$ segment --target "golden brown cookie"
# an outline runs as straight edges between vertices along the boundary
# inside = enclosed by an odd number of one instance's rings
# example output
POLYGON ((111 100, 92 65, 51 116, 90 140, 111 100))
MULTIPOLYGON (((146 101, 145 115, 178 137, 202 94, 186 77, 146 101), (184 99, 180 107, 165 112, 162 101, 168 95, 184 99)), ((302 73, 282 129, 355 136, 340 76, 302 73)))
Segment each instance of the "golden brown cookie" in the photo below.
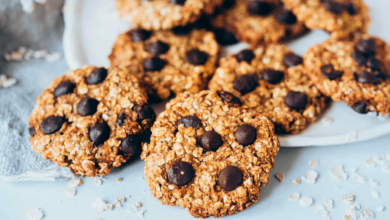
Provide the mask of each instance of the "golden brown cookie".
POLYGON ((385 113, 390 113, 390 81, 389 77, 390 71, 390 46, 382 40, 376 37, 365 35, 360 38, 353 41, 331 39, 310 49, 305 56, 305 65, 312 80, 321 91, 335 101, 344 101, 359 113, 366 113, 370 111, 385 113))
POLYGON ((148 30, 164 30, 171 29, 178 26, 184 26, 197 20, 204 14, 212 14, 216 8, 222 4, 222 0, 155 0, 151 1, 145 0, 116 0, 116 7, 122 17, 136 28, 148 30))
POLYGON ((141 87, 138 79, 124 70, 114 69, 109 72, 105 69, 91 66, 69 72, 63 76, 57 78, 43 93, 38 99, 29 121, 32 147, 42 155, 45 159, 49 159, 61 166, 68 166, 74 173, 79 175, 96 176, 107 175, 114 167, 118 167, 141 149, 141 145, 149 130, 155 119, 155 114, 152 108, 147 105, 147 97, 145 89, 141 87))
POLYGON ((302 64, 302 58, 291 52, 285 45, 270 45, 258 47, 252 50, 244 50, 237 54, 221 59, 219 67, 209 84, 209 89, 217 91, 228 91, 239 97, 243 103, 271 120, 275 125, 277 133, 289 133, 294 134, 304 129, 308 123, 313 123, 326 105, 326 99, 319 91, 310 80, 302 64))
POLYGON ((266 43, 272 43, 289 40, 302 34, 307 31, 307 30, 303 22, 299 22, 294 14, 283 6, 280 0, 265 0, 261 1, 247 0, 242 0, 238 1, 232 0, 225 0, 221 12, 212 18, 212 26, 219 28, 224 28, 226 31, 234 33, 238 39, 253 45, 256 45, 266 43))
POLYGON ((145 176, 152 194, 164 204, 186 208, 195 217, 207 218, 211 216, 220 217, 237 213, 244 210, 259 200, 261 188, 270 182, 270 173, 275 163, 275 157, 279 150, 279 142, 274 130, 274 126, 271 121, 245 106, 242 106, 237 98, 228 93, 221 92, 202 91, 194 95, 187 92, 179 95, 168 103, 166 110, 159 115, 152 129, 152 134, 150 144, 143 147, 142 157, 145 161, 145 176))
POLYGON ((192 26, 174 28, 172 31, 162 31, 150 32, 138 29, 129 31, 119 36, 113 47, 112 52, 109 58, 113 67, 117 66, 128 69, 139 77, 149 87, 149 95, 156 96, 160 99, 164 100, 169 98, 172 94, 178 94, 185 91, 196 93, 206 88, 208 80, 214 73, 219 54, 219 46, 216 41, 213 33, 205 30, 192 29, 192 26))
POLYGON ((364 0, 282 0, 286 7, 293 11, 299 21, 304 22, 307 27, 311 29, 322 29, 332 34, 332 37, 337 38, 353 37, 367 32, 371 20, 369 16, 369 10, 367 6, 364 2, 364 0))

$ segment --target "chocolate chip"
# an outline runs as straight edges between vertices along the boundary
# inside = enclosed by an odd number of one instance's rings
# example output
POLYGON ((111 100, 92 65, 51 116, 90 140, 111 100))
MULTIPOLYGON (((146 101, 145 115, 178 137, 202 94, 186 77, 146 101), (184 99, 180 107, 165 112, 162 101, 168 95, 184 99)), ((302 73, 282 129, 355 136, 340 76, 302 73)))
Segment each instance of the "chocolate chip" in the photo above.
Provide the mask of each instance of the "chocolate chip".
POLYGON ((367 68, 368 66, 371 70, 376 71, 380 71, 381 63, 379 60, 373 57, 369 57, 371 58, 368 58, 367 63, 367 68))
POLYGON ((192 24, 193 28, 200 30, 202 29, 211 30, 212 30, 211 22, 210 21, 210 17, 209 17, 205 15, 204 15, 194 23, 192 24))
POLYGON ((346 8, 347 12, 351 15, 355 15, 357 14, 357 10, 355 5, 352 3, 351 3, 347 5, 346 8))
POLYGON ((308 99, 306 94, 299 92, 293 91, 289 91, 285 98, 285 104, 292 109, 299 111, 305 109, 307 104, 308 104, 308 99))
POLYGON ((281 9, 283 10, 278 10, 275 15, 276 20, 277 20, 282 23, 289 25, 293 25, 296 24, 297 20, 296 16, 289 10, 285 9, 281 9))
POLYGON ((384 72, 379 72, 378 74, 377 72, 377 77, 383 80, 387 80, 389 78, 388 74, 387 74, 384 72))
POLYGON ((142 122, 144 120, 149 120, 153 123, 156 117, 155 110, 148 105, 143 105, 139 111, 138 112, 138 120, 142 122))
POLYGON ((186 1, 187 0, 171 0, 171 4, 182 5, 184 5, 186 1))
POLYGON ((358 41, 356 45, 356 49, 362 53, 364 53, 370 55, 371 55, 375 54, 376 50, 376 43, 375 39, 362 39, 358 41))
POLYGON ((92 142, 97 145, 101 145, 102 144, 107 140, 109 139, 110 135, 110 128, 106 122, 102 122, 104 123, 98 123, 92 126, 89 133, 89 137, 92 142))
POLYGON ((247 4, 247 10, 249 14, 254 15, 266 16, 266 15, 270 14, 273 8, 273 5, 267 2, 263 1, 252 1, 247 4))
POLYGON ((248 93, 254 90, 258 86, 255 75, 246 74, 248 75, 246 75, 242 75, 238 76, 234 79, 233 84, 234 89, 238 91, 243 95, 248 93))
POLYGON ((98 100, 87 97, 85 97, 81 99, 77 105, 77 112, 82 116, 87 116, 92 115, 97 112, 97 107, 99 103, 98 100))
POLYGON ((34 137, 36 135, 36 131, 35 127, 31 127, 30 126, 29 131, 30 136, 34 137))
POLYGON ((335 14, 341 14, 344 9, 344 5, 341 3, 336 1, 330 0, 324 0, 323 3, 326 9, 331 12, 335 14))
POLYGON ((182 186, 187 184, 190 183, 193 178, 195 174, 195 172, 191 164, 187 162, 182 161, 178 161, 178 162, 173 163, 171 167, 168 171, 168 178, 169 182, 178 186, 182 186))
POLYGON ((301 56, 297 55, 296 54, 291 52, 292 53, 288 53, 284 55, 283 62, 286 67, 290 67, 299 65, 303 63, 303 58, 301 56))
POLYGON ((181 118, 178 123, 178 125, 183 124, 184 124, 184 127, 191 127, 196 128, 196 129, 201 127, 202 125, 202 124, 198 117, 194 116, 186 116, 182 118, 181 118))
POLYGON ((148 31, 139 29, 134 29, 136 30, 131 31, 131 37, 134 42, 139 42, 147 40, 150 37, 151 33, 152 32, 148 31))
POLYGON ((236 2, 236 0, 224 0, 222 6, 222 8, 227 9, 231 8, 236 2))
POLYGON ((62 82, 55 88, 54 93, 54 97, 57 98, 57 97, 73 93, 74 90, 76 86, 74 83, 68 82, 62 82))
POLYGON ((244 61, 250 64, 253 59, 255 56, 255 55, 251 50, 245 49, 243 50, 236 55, 236 59, 239 63, 240 62, 244 61))
POLYGON ((224 102, 232 104, 235 104, 242 105, 241 100, 237 97, 231 93, 223 91, 219 92, 218 93, 218 94, 224 102))
POLYGON ((360 52, 356 51, 358 52, 354 52, 351 56, 353 59, 354 57, 354 59, 359 66, 365 66, 367 62, 367 58, 368 59, 366 55, 367 54, 364 54, 360 52))
POLYGON ((219 148, 223 143, 220 135, 214 131, 206 131, 203 135, 200 140, 201 147, 208 151, 217 151, 219 148))
POLYGON ((146 143, 150 143, 150 141, 152 133, 150 128, 148 129, 142 134, 141 138, 142 142, 146 143))
POLYGON ((85 80, 87 85, 94 85, 102 83, 106 78, 108 74, 108 73, 107 69, 103 68, 95 68, 91 73, 85 80))
POLYGON ((145 72, 146 71, 159 71, 163 69, 165 65, 165 61, 161 59, 158 57, 152 57, 144 60, 143 64, 145 72))
POLYGON ((126 114, 122 114, 119 118, 118 116, 117 123, 119 126, 123 126, 125 122, 126 117, 127 119, 126 114))
POLYGON ((238 41, 234 34, 233 33, 228 31, 224 29, 215 29, 214 32, 215 33, 217 42, 222 46, 227 46, 232 45, 238 43, 238 41))
POLYGON ((263 79, 269 83, 272 84, 279 84, 284 77, 284 73, 281 71, 279 71, 271 69, 266 69, 264 70, 263 71, 263 79))
POLYGON ((124 155, 134 155, 135 153, 141 149, 141 139, 139 135, 137 135, 131 134, 121 141, 121 144, 119 149, 121 154, 124 155))
POLYGON ((245 146, 253 144, 255 142, 257 135, 257 130, 252 126, 248 124, 243 124, 238 127, 235 132, 235 137, 238 143, 241 145, 245 146))
POLYGON ((206 63, 208 58, 208 54, 202 51, 195 49, 191 50, 186 53, 186 58, 189 63, 193 65, 202 65, 206 63))
POLYGON ((361 114, 367 114, 369 111, 370 110, 366 107, 368 106, 367 102, 363 101, 361 102, 355 103, 352 107, 353 110, 361 114))
POLYGON ((344 74, 342 73, 344 72, 335 70, 332 64, 326 64, 328 65, 324 65, 321 67, 321 71, 324 76, 330 80, 334 80, 339 78, 344 74))
POLYGON ((191 31, 193 27, 191 25, 188 25, 184 26, 179 26, 172 29, 172 30, 174 33, 175 34, 181 36, 186 35, 191 32, 191 31))
POLYGON ((227 191, 231 191, 235 189, 242 184, 243 176, 243 175, 242 171, 238 168, 234 166, 227 166, 219 173, 218 182, 219 186, 223 189, 227 191))
POLYGON ((357 76, 357 80, 362 83, 365 84, 378 84, 381 78, 378 74, 370 72, 368 71, 364 70, 357 76))
POLYGON ((46 134, 52 134, 60 130, 65 120, 63 117, 55 116, 49 116, 42 121, 40 125, 41 130, 46 134))
POLYGON ((150 45, 149 46, 148 50, 151 54, 152 53, 156 55, 165 54, 169 49, 169 45, 165 43, 160 41, 157 41, 155 42, 150 45))

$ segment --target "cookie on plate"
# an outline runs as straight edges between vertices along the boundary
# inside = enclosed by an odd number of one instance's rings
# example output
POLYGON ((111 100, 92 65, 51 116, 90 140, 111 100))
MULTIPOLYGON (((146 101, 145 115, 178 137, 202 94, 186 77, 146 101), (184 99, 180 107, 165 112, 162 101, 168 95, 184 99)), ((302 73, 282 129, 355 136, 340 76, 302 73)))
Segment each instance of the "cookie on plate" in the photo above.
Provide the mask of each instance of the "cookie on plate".
POLYGON ((151 32, 139 29, 131 30, 119 36, 112 49, 112 53, 109 57, 112 66, 117 66, 128 69, 139 77, 149 87, 149 95, 154 96, 161 100, 168 99, 172 94, 178 94, 185 91, 196 93, 206 88, 209 78, 213 75, 219 55, 219 46, 213 33, 206 30, 196 30, 192 25, 174 28, 172 31, 159 31, 151 32))
POLYGON ((352 37, 357 34, 359 35, 367 32, 371 20, 369 16, 369 10, 367 6, 364 2, 364 0, 282 0, 286 7, 293 11, 299 21, 304 22, 309 29, 322 29, 332 34, 332 37, 337 38, 341 38, 352 37))
POLYGON ((92 66, 87 67, 69 72, 63 76, 57 78, 43 93, 38 99, 35 107, 31 114, 29 122, 32 147, 42 155, 45 159, 49 159, 61 166, 68 166, 74 173, 79 175, 96 176, 107 175, 114 167, 118 167, 142 148, 142 142, 146 140, 155 119, 155 112, 147 103, 147 95, 145 89, 140 86, 139 80, 127 71, 116 69, 109 71, 105 69, 92 66))
POLYGON ((247 0, 242 0, 238 1, 234 0, 225 0, 221 12, 212 18, 212 26, 219 28, 224 27, 227 31, 235 34, 238 39, 253 45, 256 45, 264 43, 272 43, 289 40, 302 34, 308 30, 303 23, 298 21, 295 15, 284 7, 280 0, 265 0, 261 1, 247 0))
POLYGON ((314 85, 309 78, 302 64, 302 58, 289 50, 287 46, 283 45, 270 45, 258 47, 252 50, 246 49, 234 55, 221 59, 219 67, 209 84, 209 89, 217 91, 228 91, 239 97, 243 103, 271 120, 275 125, 277 133, 281 134, 286 133, 294 134, 304 129, 308 123, 312 123, 325 107, 327 100, 314 85))
POLYGON ((344 101, 359 113, 366 113, 370 111, 385 113, 390 113, 390 81, 389 77, 390 71, 390 46, 382 40, 376 37, 365 35, 360 38, 353 41, 346 41, 331 39, 310 49, 305 56, 305 65, 312 80, 321 91, 335 101, 344 101))
POLYGON ((152 128, 152 134, 150 144, 144 145, 141 157, 145 162, 145 176, 152 194, 164 204, 186 208, 195 217, 207 218, 211 216, 220 217, 237 213, 247 208, 259 199, 261 187, 267 185, 270 179, 270 173, 275 163, 275 157, 279 150, 279 142, 274 130, 274 126, 271 121, 245 106, 242 106, 238 98, 227 92, 219 92, 203 91, 194 95, 187 92, 179 95, 168 103, 165 111, 160 114, 152 128))
POLYGON ((184 26, 197 20, 204 14, 212 14, 216 8, 220 6, 223 0, 156 0, 152 1, 138 0, 116 0, 116 7, 120 14, 124 19, 132 24, 135 28, 139 28, 147 30, 164 30, 171 29, 178 26, 184 26))

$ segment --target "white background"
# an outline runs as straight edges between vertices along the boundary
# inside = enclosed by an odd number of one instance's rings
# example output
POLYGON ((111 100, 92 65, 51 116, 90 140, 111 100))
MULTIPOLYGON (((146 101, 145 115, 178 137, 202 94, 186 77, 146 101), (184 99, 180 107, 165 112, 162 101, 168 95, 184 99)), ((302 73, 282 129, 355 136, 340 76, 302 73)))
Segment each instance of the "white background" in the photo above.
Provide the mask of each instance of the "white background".
MULTIPOLYGON (((286 173, 286 179, 282 184, 272 176, 269 185, 262 190, 259 202, 253 205, 247 210, 225 219, 261 219, 265 220, 282 219, 312 220, 317 219, 322 219, 322 214, 313 213, 316 205, 322 203, 325 198, 332 198, 335 202, 335 208, 329 211, 332 219, 343 219, 344 207, 340 198, 346 193, 353 193, 356 197, 356 202, 363 207, 374 211, 378 220, 390 220, 390 174, 382 172, 379 166, 372 168, 367 168, 364 164, 365 160, 377 155, 390 152, 390 136, 369 141, 345 145, 303 148, 282 148, 276 159, 277 163, 273 173, 282 172, 286 173), (369 183, 359 183, 354 179, 350 177, 345 181, 336 180, 330 176, 330 168, 339 164, 344 165, 346 171, 350 176, 352 168, 357 167, 360 174, 368 179, 374 179, 380 182, 379 186, 373 188, 369 183), (308 162, 311 158, 319 161, 319 167, 314 168, 320 175, 316 184, 303 184, 299 186, 292 184, 292 179, 305 176, 310 169, 308 162), (294 192, 298 192, 315 200, 313 207, 303 208, 296 202, 289 201, 287 197, 294 192), (380 198, 374 200, 371 195, 371 188, 376 189, 380 194, 380 198), (383 205, 387 208, 381 213, 376 210, 379 205, 383 205), (335 187, 342 187, 338 192, 335 187)), ((84 185, 78 188, 76 197, 68 197, 65 193, 67 186, 66 182, 36 182, 10 183, 0 182, 0 220, 18 220, 27 219, 26 213, 29 209, 40 208, 44 210, 46 217, 43 219, 64 220, 96 220, 100 218, 107 220, 138 219, 139 217, 129 211, 132 203, 139 201, 145 205, 141 208, 146 210, 145 219, 165 219, 174 220, 193 219, 186 210, 179 207, 172 207, 164 206, 157 200, 151 196, 146 182, 142 179, 144 163, 137 159, 116 170, 104 180, 101 186, 94 186, 94 179, 84 178, 84 185), (132 195, 131 199, 124 203, 123 208, 96 214, 92 208, 93 199, 100 197, 109 202, 113 202, 115 198, 124 195, 132 195), (120 177, 124 178, 123 183, 115 181, 120 177)), ((366 0, 372 11, 373 23, 371 27, 371 33, 389 39, 390 33, 390 1, 384 0, 366 0)), ((310 42, 300 41, 291 46, 302 54, 310 42)), ((91 0, 97 4, 107 0, 91 0)), ((324 128, 324 133, 328 129, 333 127, 324 128)), ((99 25, 98 22, 90 25, 99 25)), ((102 29, 102 33, 108 30, 102 29)), ((95 35, 90 37, 100 37, 95 35)), ((355 121, 359 125, 359 120, 355 121)))

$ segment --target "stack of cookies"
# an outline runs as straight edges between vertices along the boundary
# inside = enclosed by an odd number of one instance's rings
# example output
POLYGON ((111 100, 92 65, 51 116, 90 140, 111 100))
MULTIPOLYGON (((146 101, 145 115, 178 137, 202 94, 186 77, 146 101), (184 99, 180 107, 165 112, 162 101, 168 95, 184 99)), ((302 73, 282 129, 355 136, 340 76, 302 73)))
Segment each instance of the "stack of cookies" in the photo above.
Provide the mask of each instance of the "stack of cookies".
POLYGON ((117 0, 116 4, 122 18, 130 23, 133 28, 118 36, 109 59, 112 66, 108 69, 91 66, 72 71, 54 81, 38 99, 30 119, 30 131, 33 148, 47 158, 62 166, 68 166, 74 173, 91 177, 106 175, 142 150, 141 159, 145 161, 145 176, 153 195, 164 204, 184 207, 195 217, 222 217, 240 212, 259 200, 261 188, 269 183, 271 172, 280 146, 277 134, 297 134, 314 122, 331 100, 344 101, 359 113, 377 112, 390 114, 390 46, 382 40, 367 34, 370 21, 368 8, 362 0, 117 0), (322 29, 330 34, 329 40, 310 49, 304 57, 297 55, 283 43, 300 36, 311 29, 322 29), (235 44, 240 41, 247 42, 249 48, 220 59, 220 47, 235 44), (158 117, 148 103, 160 102, 169 100, 165 110, 158 117))

